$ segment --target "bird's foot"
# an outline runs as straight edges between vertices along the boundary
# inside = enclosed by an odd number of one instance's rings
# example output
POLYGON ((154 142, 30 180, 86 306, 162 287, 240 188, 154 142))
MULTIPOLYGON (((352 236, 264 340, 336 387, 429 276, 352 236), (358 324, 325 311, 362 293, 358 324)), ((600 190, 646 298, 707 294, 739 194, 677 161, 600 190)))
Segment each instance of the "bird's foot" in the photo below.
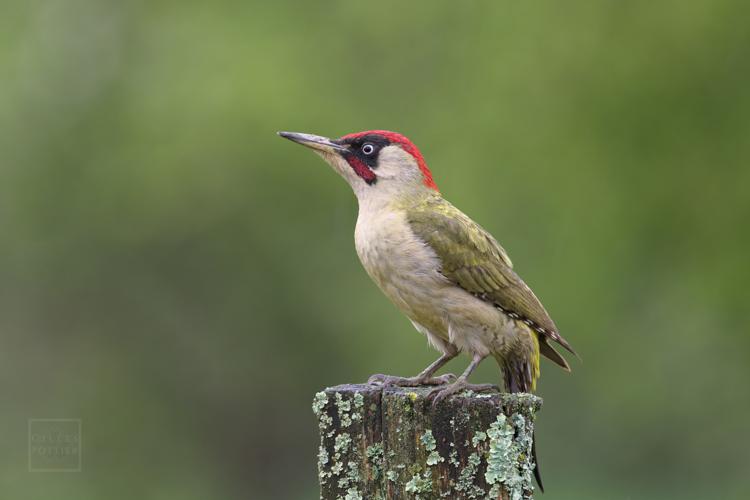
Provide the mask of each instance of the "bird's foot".
POLYGON ((498 385, 490 384, 474 384, 468 383, 464 378, 460 378, 447 387, 434 389, 428 394, 428 399, 432 399, 432 406, 435 407, 441 402, 450 396, 465 390, 469 390, 477 392, 494 391, 499 391, 498 385))
POLYGON ((413 377, 402 377, 379 374, 375 374, 370 377, 367 383, 371 385, 381 385, 384 387, 392 386, 409 387, 414 387, 424 385, 429 385, 440 386, 448 384, 457 380, 456 375, 448 373, 440 376, 434 377, 417 376, 413 377))

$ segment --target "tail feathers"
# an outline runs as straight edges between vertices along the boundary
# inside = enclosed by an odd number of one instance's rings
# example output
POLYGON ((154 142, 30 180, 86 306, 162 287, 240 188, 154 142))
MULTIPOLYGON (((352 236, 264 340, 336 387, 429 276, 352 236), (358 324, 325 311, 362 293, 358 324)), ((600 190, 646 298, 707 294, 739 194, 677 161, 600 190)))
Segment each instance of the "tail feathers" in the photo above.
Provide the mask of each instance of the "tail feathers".
POLYGON ((538 485, 541 492, 544 493, 544 488, 541 475, 540 468, 537 456, 536 449, 536 438, 534 433, 532 433, 532 447, 531 449, 533 461, 535 465, 534 469, 534 473, 535 479, 538 485))
POLYGON ((547 337, 540 336, 539 341, 540 353, 544 356, 552 361, 564 369, 569 372, 572 371, 568 363, 549 343, 547 337))
POLYGON ((511 393, 524 392, 531 392, 535 390, 536 380, 539 375, 539 359, 537 355, 535 361, 527 360, 499 360, 503 371, 505 385, 506 391, 511 393))
POLYGON ((547 336, 559 344, 565 349, 574 355, 580 360, 583 360, 580 356, 572 347, 567 340, 562 337, 558 332, 552 332, 547 336))

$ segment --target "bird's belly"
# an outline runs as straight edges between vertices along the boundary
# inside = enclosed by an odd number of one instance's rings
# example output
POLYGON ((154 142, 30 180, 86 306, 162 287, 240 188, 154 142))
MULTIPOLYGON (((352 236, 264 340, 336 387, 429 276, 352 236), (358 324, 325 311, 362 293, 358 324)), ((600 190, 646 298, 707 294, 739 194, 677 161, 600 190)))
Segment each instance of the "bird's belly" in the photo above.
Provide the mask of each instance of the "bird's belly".
POLYGON ((355 233, 355 242, 358 255, 366 271, 388 298, 414 322, 438 337, 462 350, 484 354, 505 350, 505 345, 512 330, 510 320, 493 306, 471 295, 445 278, 440 271, 441 265, 436 253, 413 234, 404 216, 398 213, 390 213, 363 221, 360 215, 355 233))
POLYGON ((436 254, 415 236, 408 226, 404 216, 397 213, 390 213, 377 218, 364 221, 360 216, 355 234, 355 242, 358 255, 366 271, 388 298, 412 320, 422 325, 434 334, 441 336, 447 335, 444 313, 440 307, 444 290, 449 284, 445 277, 439 272, 440 264, 436 254))

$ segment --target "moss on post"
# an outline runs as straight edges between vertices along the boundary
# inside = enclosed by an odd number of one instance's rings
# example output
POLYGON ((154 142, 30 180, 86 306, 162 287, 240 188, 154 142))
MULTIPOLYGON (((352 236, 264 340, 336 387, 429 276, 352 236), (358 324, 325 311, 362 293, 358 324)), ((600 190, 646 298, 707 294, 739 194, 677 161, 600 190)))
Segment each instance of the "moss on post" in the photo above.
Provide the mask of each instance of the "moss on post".
POLYGON ((533 463, 531 453, 534 418, 541 405, 541 399, 529 394, 478 394, 468 391, 450 398, 433 409, 426 397, 431 387, 406 388, 359 385, 342 385, 326 389, 315 396, 313 409, 318 418, 321 441, 318 456, 318 468, 322 500, 393 499, 468 499, 491 498, 516 500, 532 498, 533 463))

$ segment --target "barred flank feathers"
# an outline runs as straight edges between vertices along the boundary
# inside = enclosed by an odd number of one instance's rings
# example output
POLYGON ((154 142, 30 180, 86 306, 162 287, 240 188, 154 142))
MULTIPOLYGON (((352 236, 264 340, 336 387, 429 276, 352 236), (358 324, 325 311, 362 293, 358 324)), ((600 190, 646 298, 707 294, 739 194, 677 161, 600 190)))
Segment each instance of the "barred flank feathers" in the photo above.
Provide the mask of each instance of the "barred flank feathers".
MULTIPOLYGON (((561 346, 580 359, 580 357, 576 351, 570 345, 557 331, 545 329, 537 324, 532 320, 524 317, 519 314, 504 307, 497 303, 493 302, 494 306, 505 313, 510 318, 519 320, 526 324, 543 337, 551 339, 561 345, 561 346)), ((570 369, 566 362, 563 366, 556 358, 560 358, 560 355, 550 347, 550 348, 557 356, 547 356, 548 350, 544 350, 542 354, 559 364, 570 371, 570 369)), ((487 295, 485 294, 473 294, 476 296, 484 300, 488 300, 487 295)))
POLYGON ((531 362, 527 360, 502 360, 501 364, 503 372, 506 389, 509 393, 526 392, 532 392, 535 388, 535 376, 536 374, 531 362))
MULTIPOLYGON (((486 293, 472 293, 476 297, 492 303, 496 308, 505 313, 509 318, 521 321, 530 327, 539 334, 541 338, 553 340, 578 358, 581 359, 577 352, 570 345, 557 331, 548 329, 542 327, 532 320, 523 316, 518 313, 507 308, 490 299, 486 293)), ((550 359, 568 371, 570 371, 570 368, 566 361, 545 341, 547 349, 542 348, 542 355, 550 359)))

